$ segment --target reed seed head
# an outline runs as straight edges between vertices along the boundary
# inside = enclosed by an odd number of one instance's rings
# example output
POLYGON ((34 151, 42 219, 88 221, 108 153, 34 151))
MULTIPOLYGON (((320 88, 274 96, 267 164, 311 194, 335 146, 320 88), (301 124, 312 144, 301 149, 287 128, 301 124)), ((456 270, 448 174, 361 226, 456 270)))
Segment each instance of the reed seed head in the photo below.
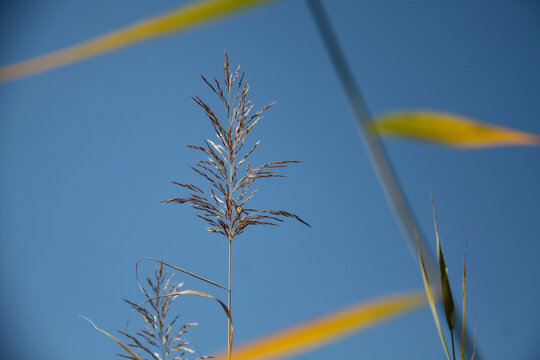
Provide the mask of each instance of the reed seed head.
POLYGON ((217 138, 216 142, 208 139, 200 146, 188 145, 189 148, 205 153, 205 159, 196 161, 192 170, 205 179, 209 186, 207 191, 192 184, 171 182, 189 191, 187 196, 160 201, 164 203, 190 204, 198 212, 197 216, 208 224, 208 231, 224 235, 230 240, 252 225, 277 225, 287 218, 292 218, 308 226, 309 224, 296 215, 283 210, 255 209, 249 207, 248 203, 258 191, 253 186, 259 179, 285 177, 277 171, 299 161, 293 160, 276 161, 253 167, 249 161, 249 157, 259 146, 260 140, 248 149, 244 148, 247 139, 253 128, 263 117, 263 113, 269 109, 274 103, 268 105, 253 113, 252 101, 248 99, 249 85, 244 73, 240 74, 240 66, 231 74, 227 53, 225 51, 224 76, 222 83, 215 77, 212 81, 201 75, 202 79, 218 97, 225 107, 226 121, 220 120, 213 110, 199 97, 193 97, 194 102, 202 108, 210 122, 217 138))

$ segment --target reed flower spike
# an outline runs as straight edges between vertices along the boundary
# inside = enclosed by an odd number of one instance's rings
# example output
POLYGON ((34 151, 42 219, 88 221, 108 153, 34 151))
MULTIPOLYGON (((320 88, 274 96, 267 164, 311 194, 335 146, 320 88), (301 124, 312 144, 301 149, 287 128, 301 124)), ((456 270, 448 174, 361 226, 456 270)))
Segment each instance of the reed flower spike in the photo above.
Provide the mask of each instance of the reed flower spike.
POLYGON ((262 118, 262 114, 273 105, 273 103, 252 114, 253 106, 248 98, 249 85, 243 74, 239 76, 239 66, 233 75, 230 71, 228 57, 225 52, 224 79, 222 85, 215 77, 213 82, 201 75, 202 79, 220 99, 226 107, 227 124, 220 120, 206 103, 198 97, 192 98, 204 110, 216 134, 217 142, 207 139, 202 146, 188 145, 188 147, 203 152, 208 159, 197 161, 192 169, 209 183, 209 191, 205 191, 199 187, 192 184, 174 182, 172 183, 187 189, 191 192, 188 196, 161 201, 163 203, 188 203, 199 212, 198 216, 209 225, 208 231, 224 235, 230 240, 252 225, 275 225, 287 218, 293 218, 308 226, 309 224, 296 215, 283 210, 253 209, 248 206, 248 202, 258 191, 252 188, 256 181, 265 178, 285 177, 275 171, 286 167, 292 163, 297 163, 301 161, 291 160, 270 162, 253 168, 248 159, 261 142, 257 142, 247 151, 243 151, 246 140, 253 128, 262 118))

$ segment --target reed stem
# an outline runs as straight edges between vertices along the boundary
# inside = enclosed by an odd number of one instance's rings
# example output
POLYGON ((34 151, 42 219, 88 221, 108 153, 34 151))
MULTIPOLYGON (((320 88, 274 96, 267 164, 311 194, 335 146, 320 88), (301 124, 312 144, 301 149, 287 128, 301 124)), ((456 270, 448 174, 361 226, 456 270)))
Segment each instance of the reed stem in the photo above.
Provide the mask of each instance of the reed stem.
MULTIPOLYGON (((231 312, 231 258, 232 242, 232 238, 229 237, 229 245, 228 250, 229 248, 228 263, 228 310, 230 314, 231 312)), ((232 334, 231 321, 229 317, 228 319, 228 343, 227 347, 228 351, 228 360, 231 360, 232 350, 232 334)))

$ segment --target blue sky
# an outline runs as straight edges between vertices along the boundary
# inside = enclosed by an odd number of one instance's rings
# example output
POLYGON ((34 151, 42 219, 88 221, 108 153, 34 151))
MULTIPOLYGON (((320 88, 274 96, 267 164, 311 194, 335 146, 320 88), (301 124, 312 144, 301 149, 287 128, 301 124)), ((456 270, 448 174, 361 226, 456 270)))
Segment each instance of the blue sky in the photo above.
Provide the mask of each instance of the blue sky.
MULTIPOLYGON (((209 233, 188 206, 163 205, 156 202, 183 194, 169 180, 201 183, 189 168, 198 155, 185 147, 213 136, 210 124, 190 97, 197 95, 218 106, 197 74, 222 76, 223 51, 250 76, 252 101, 259 107, 278 101, 251 135, 251 142, 262 141, 253 163, 290 159, 305 161, 286 170, 289 177, 260 183, 254 206, 292 210, 313 225, 311 229, 291 221, 278 228, 252 228, 233 243, 233 306, 236 344, 348 305, 387 294, 423 288, 419 270, 384 197, 359 136, 350 110, 305 2, 292 0, 273 3, 190 31, 160 38, 35 76, 0 85, 1 203, 2 348, 14 357, 44 359, 112 359, 119 348, 78 316, 84 314, 105 330, 123 329, 130 308, 121 299, 142 300, 134 276, 135 261, 144 255, 159 258, 226 284, 227 244, 223 238, 209 233)), ((370 111, 375 115, 402 108, 425 108, 454 112, 488 122, 540 134, 540 6, 534 1, 451 2, 323 1, 370 111)), ((441 235, 455 294, 460 292, 462 256, 469 227, 467 317, 477 322, 478 344, 485 359, 535 359, 539 354, 540 291, 538 287, 540 244, 540 148, 516 147, 466 151, 396 140, 383 141, 424 233, 434 246, 429 190, 436 200, 441 235)), ((60 1, 21 1, 14 5, 0 5, 0 64, 4 65, 76 43, 186 3, 182 1, 76 2, 60 1)), ((428 307, 294 359, 363 358, 444 359, 428 307)), ((202 354, 211 354, 226 347, 226 320, 220 309, 210 302, 185 297, 176 308, 184 321, 200 323, 189 335, 202 354)), ((225 294, 177 273, 185 288, 210 292, 225 299, 225 294)), ((142 274, 149 275, 154 265, 144 265, 142 274)))

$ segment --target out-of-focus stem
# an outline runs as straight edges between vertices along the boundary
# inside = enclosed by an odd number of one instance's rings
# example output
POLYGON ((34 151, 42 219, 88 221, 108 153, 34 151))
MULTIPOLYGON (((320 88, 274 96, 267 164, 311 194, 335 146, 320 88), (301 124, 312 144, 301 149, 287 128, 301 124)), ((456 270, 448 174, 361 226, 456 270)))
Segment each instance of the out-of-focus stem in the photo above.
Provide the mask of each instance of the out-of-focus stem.
MULTIPOLYGON (((372 119, 365 102, 352 74, 323 7, 319 0, 306 0, 324 43, 344 90, 357 122, 358 127, 368 154, 378 176, 380 184, 404 234, 409 243, 414 256, 418 261, 418 249, 424 256, 424 262, 429 278, 433 280, 435 288, 439 285, 439 278, 434 255, 430 250, 421 234, 420 229, 403 192, 383 146, 378 135, 372 128, 372 119)), ((465 337, 466 344, 465 349, 470 355, 473 344, 471 337, 465 337)), ((466 326, 458 319, 457 326, 466 326)), ((477 360, 481 358, 477 354, 477 360)))

